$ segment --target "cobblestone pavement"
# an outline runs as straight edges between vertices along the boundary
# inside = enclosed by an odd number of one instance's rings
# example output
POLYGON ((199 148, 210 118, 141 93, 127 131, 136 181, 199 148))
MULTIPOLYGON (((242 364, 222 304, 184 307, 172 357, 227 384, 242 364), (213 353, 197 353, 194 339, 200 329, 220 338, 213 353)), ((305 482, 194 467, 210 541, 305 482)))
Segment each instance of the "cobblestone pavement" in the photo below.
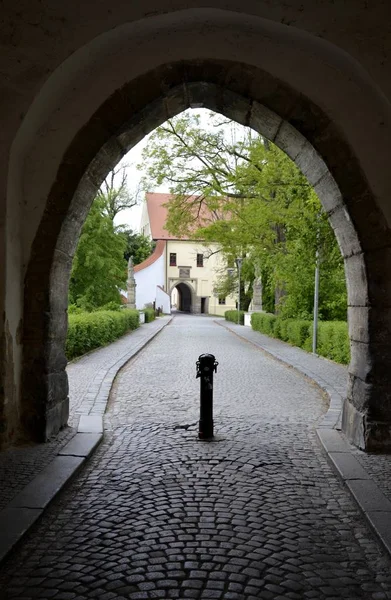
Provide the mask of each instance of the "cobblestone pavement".
POLYGON ((10 500, 28 484, 39 472, 51 462, 65 444, 75 435, 80 415, 89 413, 86 397, 100 381, 104 377, 104 373, 130 352, 138 350, 162 325, 168 319, 163 317, 128 334, 106 347, 94 351, 74 361, 68 365, 67 370, 69 385, 70 409, 69 427, 65 428, 55 439, 45 444, 33 444, 10 448, 0 454, 0 510, 4 508, 10 500))
POLYGON ((34 598, 63 600, 95 598, 104 599, 193 598, 234 600, 326 598, 330 599, 391 598, 391 562, 372 535, 341 481, 335 476, 317 440, 313 426, 328 407, 320 391, 301 376, 214 323, 211 319, 178 316, 154 341, 124 368, 116 380, 105 420, 105 441, 84 470, 50 507, 43 518, 0 569, 1 598, 27 600, 34 598), (199 382, 195 378, 195 362, 200 352, 213 352, 220 363, 215 380, 215 402, 216 442, 198 442, 196 436, 199 382))
MULTIPOLYGON (((264 349, 280 359, 296 366, 309 375, 314 377, 323 386, 340 398, 341 406, 346 392, 347 371, 345 367, 321 357, 317 357, 298 348, 254 331, 250 327, 237 326, 223 320, 217 321, 240 336, 264 349)), ((391 454, 369 454, 358 449, 350 444, 351 452, 390 501, 391 499, 391 454)))

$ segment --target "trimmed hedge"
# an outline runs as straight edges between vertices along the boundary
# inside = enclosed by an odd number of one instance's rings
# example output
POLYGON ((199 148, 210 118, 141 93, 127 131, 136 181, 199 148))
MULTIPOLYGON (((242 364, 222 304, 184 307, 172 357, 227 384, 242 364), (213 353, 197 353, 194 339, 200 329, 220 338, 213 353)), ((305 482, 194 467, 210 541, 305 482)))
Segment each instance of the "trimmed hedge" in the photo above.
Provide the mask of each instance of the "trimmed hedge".
MULTIPOLYGON (((229 311, 225 311, 224 315, 226 320, 233 322, 237 324, 238 322, 238 311, 236 310, 227 310, 229 311)), ((244 325, 244 316, 245 312, 243 311, 239 311, 239 324, 244 325)))
MULTIPOLYGON (((252 313, 251 320, 252 329, 287 342, 292 345, 300 347, 308 351, 312 350, 313 323, 309 321, 279 318, 274 315, 266 313, 252 313)), ((346 322, 338 321, 330 321, 328 322, 318 322, 317 354, 343 364, 348 364, 350 360, 350 346, 348 332, 348 326, 346 322)))
POLYGON ((139 313, 135 310, 127 309, 120 311, 98 311, 90 313, 72 314, 68 315, 68 333, 66 343, 66 355, 69 361, 94 349, 112 342, 129 331, 136 329, 139 325, 139 313))
POLYGON ((145 323, 148 323, 154 320, 155 320, 155 310, 152 308, 147 308, 142 311, 145 315, 145 323))

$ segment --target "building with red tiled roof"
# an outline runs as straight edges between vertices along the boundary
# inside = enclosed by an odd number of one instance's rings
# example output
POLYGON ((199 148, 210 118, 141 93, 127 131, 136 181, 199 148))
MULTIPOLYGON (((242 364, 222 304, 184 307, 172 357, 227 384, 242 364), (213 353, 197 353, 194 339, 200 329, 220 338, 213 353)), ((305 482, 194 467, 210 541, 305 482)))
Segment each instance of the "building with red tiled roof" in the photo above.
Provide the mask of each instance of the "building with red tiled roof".
MULTIPOLYGON (((152 255, 135 267, 136 293, 136 307, 142 309, 146 305, 154 304, 169 313, 172 305, 179 310, 195 313, 223 314, 227 310, 235 308, 235 297, 219 298, 214 292, 215 284, 226 268, 226 263, 218 251, 218 244, 210 244, 206 247, 202 242, 185 237, 179 238, 171 235, 165 228, 168 213, 167 204, 173 196, 163 193, 147 193, 141 217, 141 232, 155 241, 157 245, 152 255)), ((200 212, 203 224, 212 218, 205 208, 200 212)))

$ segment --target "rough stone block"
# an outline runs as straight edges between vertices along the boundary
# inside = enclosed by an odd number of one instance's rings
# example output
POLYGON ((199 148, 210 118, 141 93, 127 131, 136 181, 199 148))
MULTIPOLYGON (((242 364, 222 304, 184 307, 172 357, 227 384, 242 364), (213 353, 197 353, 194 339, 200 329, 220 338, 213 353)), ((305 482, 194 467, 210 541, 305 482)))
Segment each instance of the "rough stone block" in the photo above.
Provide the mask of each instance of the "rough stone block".
POLYGON ((179 114, 185 110, 189 107, 185 84, 182 84, 170 90, 167 94, 164 99, 166 106, 166 111, 169 118, 171 118, 179 114))
POLYGON ((370 309, 369 307, 355 306, 348 306, 348 314, 349 334, 351 339, 363 343, 369 343, 369 322, 370 309))
POLYGON ((373 341, 369 344, 352 340, 351 343, 352 354, 349 369, 350 374, 356 376, 367 383, 378 384, 383 388, 391 387, 391 372, 389 366, 391 362, 391 348, 389 343, 380 344, 373 341))
MULTIPOLYGON (((62 338, 57 334, 57 339, 52 339, 45 344, 44 351, 44 359, 46 367, 46 372, 53 371, 60 371, 66 369, 67 361, 64 350, 65 334, 62 338)), ((55 329, 54 328, 50 330, 53 337, 56 335, 55 329)))
POLYGON ((320 180, 328 171, 326 164, 316 150, 307 141, 294 160, 297 166, 312 185, 317 184, 320 180))
POLYGON ((364 432, 364 414, 355 408, 349 398, 347 398, 344 403, 342 414, 342 429, 348 440, 360 449, 365 449, 364 432))
POLYGON ((67 456, 57 456, 9 503, 8 508, 45 508, 56 495, 64 485, 76 472, 83 462, 83 457, 67 456))
POLYGON ((345 257, 360 253, 362 249, 355 229, 347 211, 344 206, 340 206, 331 213, 329 215, 329 220, 332 226, 338 242, 341 254, 345 257))
POLYGON ((169 117, 166 110, 166 105, 162 97, 148 104, 142 112, 142 119, 144 135, 146 135, 158 127, 168 119, 169 117))
POLYGON ((391 231, 383 214, 375 203, 373 196, 369 191, 366 190, 359 194, 354 195, 350 198, 345 196, 345 201, 356 229, 360 231, 360 243, 365 251, 380 249, 391 246, 391 231))
POLYGON ((223 101, 224 103, 223 112, 225 116, 243 125, 249 125, 249 121, 252 103, 249 99, 229 90, 224 89, 223 94, 223 101))
POLYGON ((58 372, 52 372, 47 374, 48 400, 49 406, 59 398, 63 399, 68 396, 69 391, 68 378, 65 370, 58 372))
MULTIPOLYGON (((368 451, 374 451, 391 452, 391 413, 388 412, 387 417, 383 420, 368 419, 369 410, 364 410, 355 406, 361 399, 355 395, 354 398, 354 405, 350 398, 347 398, 344 404, 342 416, 342 428, 349 441, 361 449, 368 451)), ((376 403, 376 398, 381 397, 381 390, 375 389, 376 394, 372 391, 372 402, 376 403)), ((371 388, 362 382, 361 385, 368 390, 371 388)), ((390 399, 388 397, 387 407, 389 412, 390 399)), ((367 401, 371 397, 370 393, 367 392, 368 396, 367 401)), ((369 406, 370 410, 374 410, 374 407, 369 406)), ((360 379, 355 381, 360 383, 360 379)))
POLYGON ((307 141, 295 128, 285 121, 281 125, 275 138, 274 143, 282 150, 294 161, 306 144, 311 147, 307 141))
POLYGON ((116 138, 111 138, 101 149, 91 162, 88 167, 86 172, 95 186, 100 187, 100 186, 110 170, 119 162, 126 152, 119 142, 116 138))
POLYGON ((352 306, 348 308, 348 318, 350 335, 352 340, 368 343, 369 341, 381 344, 388 344, 391 339, 391 309, 373 306, 371 307, 360 307, 352 306))
POLYGON ((367 275, 367 271, 363 253, 345 258, 345 268, 348 296, 348 306, 368 306, 369 302, 367 275))
POLYGON ((387 307, 391 307, 391 248, 382 248, 384 249, 365 252, 365 261, 367 270, 368 284, 368 292, 370 303, 378 306, 387 307))
POLYGON ((56 397, 56 404, 50 408, 46 409, 45 418, 45 426, 44 437, 45 441, 49 440, 53 436, 57 434, 59 430, 67 425, 69 414, 69 399, 70 398, 66 397, 59 400, 56 397))
POLYGON ((191 82, 186 85, 188 104, 191 108, 207 108, 214 111, 221 112, 223 105, 222 88, 214 84, 203 82, 191 82))
POLYGON ((249 126, 251 127, 260 134, 272 141, 273 141, 282 122, 282 118, 272 111, 257 102, 252 102, 249 126))
POLYGON ((143 125, 138 115, 130 120, 122 127, 120 132, 117 136, 118 143, 128 151, 132 148, 143 139, 145 135, 143 125))
POLYGON ((321 178, 314 187, 315 191, 319 198, 325 211, 328 212, 335 210, 338 207, 344 205, 343 198, 341 193, 333 177, 328 170, 321 178))

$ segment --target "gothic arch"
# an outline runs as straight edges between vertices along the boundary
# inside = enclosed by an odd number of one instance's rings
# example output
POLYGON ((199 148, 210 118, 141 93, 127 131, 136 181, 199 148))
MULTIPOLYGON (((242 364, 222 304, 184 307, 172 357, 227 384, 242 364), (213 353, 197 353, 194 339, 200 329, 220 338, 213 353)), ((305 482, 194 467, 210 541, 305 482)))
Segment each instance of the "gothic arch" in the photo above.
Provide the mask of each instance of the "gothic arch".
POLYGON ((67 420, 67 390, 64 351, 68 278, 79 232, 101 181, 122 156, 144 136, 167 119, 190 107, 204 106, 251 127, 274 142, 292 158, 314 186, 331 221, 344 257, 348 284, 349 314, 352 356, 343 425, 350 438, 359 446, 369 448, 390 443, 391 392, 378 375, 383 372, 384 356, 391 354, 391 350, 384 343, 380 315, 376 308, 382 301, 382 280, 384 248, 390 248, 389 231, 355 156, 339 130, 320 108, 288 86, 259 68, 227 61, 199 60, 164 65, 128 83, 106 100, 72 141, 57 173, 34 244, 25 280, 23 383, 22 404, 23 421, 29 436, 42 440, 55 433, 67 420), (373 401, 376 396, 382 397, 382 402, 373 401), (129 105, 133 114, 129 120, 129 105))
POLYGON ((177 289, 180 296, 181 302, 179 310, 192 313, 196 311, 197 305, 197 297, 195 288, 191 281, 181 280, 175 280, 170 287, 170 293, 169 291, 170 298, 172 293, 175 288, 177 289))

